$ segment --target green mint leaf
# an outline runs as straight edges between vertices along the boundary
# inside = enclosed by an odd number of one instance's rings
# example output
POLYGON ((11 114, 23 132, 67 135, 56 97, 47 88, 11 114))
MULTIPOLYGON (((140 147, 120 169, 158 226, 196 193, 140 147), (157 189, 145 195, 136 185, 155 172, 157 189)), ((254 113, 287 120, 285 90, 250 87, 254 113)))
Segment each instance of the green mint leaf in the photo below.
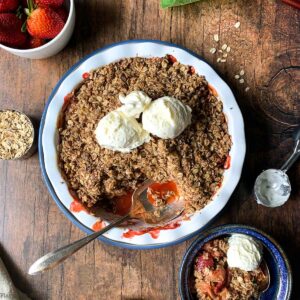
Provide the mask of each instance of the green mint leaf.
POLYGON ((161 0, 161 6, 162 8, 166 8, 176 6, 189 4, 197 1, 201 1, 199 0, 161 0))

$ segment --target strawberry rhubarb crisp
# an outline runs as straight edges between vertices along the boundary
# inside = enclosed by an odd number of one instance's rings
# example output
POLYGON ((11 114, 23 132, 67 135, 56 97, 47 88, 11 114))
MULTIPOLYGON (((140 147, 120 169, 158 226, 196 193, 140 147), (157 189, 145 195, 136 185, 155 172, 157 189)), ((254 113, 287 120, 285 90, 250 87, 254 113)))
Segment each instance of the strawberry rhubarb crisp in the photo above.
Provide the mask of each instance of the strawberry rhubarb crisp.
MULTIPOLYGON (((159 58, 127 58, 99 68, 85 75, 83 82, 66 99, 66 104, 62 112, 59 127, 60 142, 58 148, 59 164, 68 182, 70 188, 87 207, 94 207, 101 203, 108 202, 135 189, 148 178, 158 182, 175 182, 179 193, 185 200, 185 210, 189 213, 202 209, 210 200, 221 184, 224 171, 224 164, 227 168, 231 141, 221 102, 204 77, 197 74, 192 67, 180 63, 170 56, 159 58), (175 119, 176 127, 166 127, 164 120, 168 116, 170 125, 175 119), (173 116, 173 111, 179 114, 173 116)), ((156 194, 152 192, 152 197, 157 205, 161 205, 156 194)))
MULTIPOLYGON (((195 262, 194 268, 195 284, 198 299, 204 300, 214 299, 223 300, 227 299, 234 300, 243 300, 258 299, 260 292, 267 286, 268 278, 263 272, 261 260, 255 260, 255 253, 249 253, 249 259, 252 254, 254 260, 248 259, 241 267, 245 269, 251 265, 251 271, 247 271, 237 267, 229 267, 229 253, 230 243, 226 237, 222 239, 215 239, 204 244, 195 262)), ((248 243, 244 250, 236 252, 234 258, 239 264, 239 253, 243 253, 242 257, 244 261, 248 254, 244 251, 249 251, 249 245, 254 241, 249 239, 245 242, 248 243)), ((236 247, 235 243, 232 247, 236 247)))

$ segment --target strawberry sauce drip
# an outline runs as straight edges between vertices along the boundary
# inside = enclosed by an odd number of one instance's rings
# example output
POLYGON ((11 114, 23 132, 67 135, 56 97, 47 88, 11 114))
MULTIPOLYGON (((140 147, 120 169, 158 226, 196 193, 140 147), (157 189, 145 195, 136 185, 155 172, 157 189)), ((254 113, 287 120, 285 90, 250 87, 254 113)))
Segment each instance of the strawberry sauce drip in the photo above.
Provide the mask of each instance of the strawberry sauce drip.
POLYGON ((90 75, 88 72, 86 72, 82 74, 82 78, 84 79, 88 79, 90 75))
POLYGON ((93 224, 92 229, 95 231, 99 231, 105 227, 106 225, 104 221, 100 220, 97 221, 93 224))
POLYGON ((124 233, 123 233, 122 237, 127 238, 133 238, 134 236, 138 236, 143 235, 147 233, 150 234, 153 239, 157 239, 158 238, 161 231, 164 230, 170 230, 178 228, 181 225, 180 222, 175 222, 173 223, 168 224, 164 226, 163 226, 148 228, 142 230, 136 231, 130 229, 124 233))
POLYGON ((208 84, 208 88, 212 94, 213 96, 218 97, 218 94, 216 90, 212 85, 208 84))
POLYGON ((191 75, 195 74, 195 68, 193 66, 189 66, 189 74, 191 74, 191 75))
POLYGON ((177 63, 177 60, 174 56, 169 54, 168 56, 167 54, 167 57, 169 61, 170 62, 174 64, 176 61, 177 63))
POLYGON ((69 93, 65 96, 64 97, 64 103, 62 107, 62 111, 64 112, 69 104, 73 96, 73 93, 69 93))
POLYGON ((87 212, 85 207, 84 206, 79 200, 74 198, 70 205, 70 211, 74 213, 78 213, 82 211, 83 211, 87 212))
POLYGON ((225 161, 224 165, 224 169, 229 169, 231 164, 231 157, 232 156, 228 155, 225 161))

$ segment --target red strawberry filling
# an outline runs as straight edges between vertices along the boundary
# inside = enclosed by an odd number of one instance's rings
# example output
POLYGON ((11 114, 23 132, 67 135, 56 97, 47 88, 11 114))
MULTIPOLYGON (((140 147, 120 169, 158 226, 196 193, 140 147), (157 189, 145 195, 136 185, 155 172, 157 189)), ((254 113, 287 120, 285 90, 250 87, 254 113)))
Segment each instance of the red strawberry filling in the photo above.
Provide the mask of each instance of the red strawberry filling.
POLYGON ((209 268, 209 269, 213 267, 214 265, 213 257, 208 253, 203 253, 203 254, 199 256, 196 263, 196 267, 198 271, 202 271, 205 268, 209 268))

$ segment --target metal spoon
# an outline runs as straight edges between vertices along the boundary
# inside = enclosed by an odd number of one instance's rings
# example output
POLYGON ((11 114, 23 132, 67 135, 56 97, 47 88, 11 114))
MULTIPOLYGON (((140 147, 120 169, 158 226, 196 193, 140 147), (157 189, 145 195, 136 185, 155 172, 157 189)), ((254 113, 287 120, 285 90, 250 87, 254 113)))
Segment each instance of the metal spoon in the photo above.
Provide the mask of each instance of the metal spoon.
POLYGON ((143 219, 146 224, 157 225, 163 225, 178 217, 183 212, 183 203, 181 198, 165 206, 165 208, 159 211, 159 214, 155 213, 156 209, 149 201, 147 197, 147 188, 154 182, 151 180, 146 180, 142 186, 135 190, 132 196, 132 204, 129 213, 108 225, 103 229, 74 242, 49 253, 37 260, 29 269, 28 274, 35 275, 39 273, 50 269, 62 262, 70 256, 89 243, 106 232, 127 220, 133 218, 143 219), (145 213, 141 215, 141 207, 145 213))
POLYGON ((270 283, 270 272, 267 264, 264 259, 263 261, 262 259, 261 266, 262 270, 266 277, 267 277, 268 281, 267 281, 265 286, 260 292, 258 300, 262 299, 264 293, 269 289, 270 283))
POLYGON ((255 182, 254 189, 255 196, 258 203, 268 207, 275 207, 283 205, 288 199, 290 195, 291 191, 291 185, 287 174, 286 173, 299 157, 300 155, 300 126, 294 130, 293 138, 295 143, 293 152, 287 160, 280 169, 269 169, 262 172, 257 178, 255 182), (277 201, 274 200, 277 195, 277 201))

